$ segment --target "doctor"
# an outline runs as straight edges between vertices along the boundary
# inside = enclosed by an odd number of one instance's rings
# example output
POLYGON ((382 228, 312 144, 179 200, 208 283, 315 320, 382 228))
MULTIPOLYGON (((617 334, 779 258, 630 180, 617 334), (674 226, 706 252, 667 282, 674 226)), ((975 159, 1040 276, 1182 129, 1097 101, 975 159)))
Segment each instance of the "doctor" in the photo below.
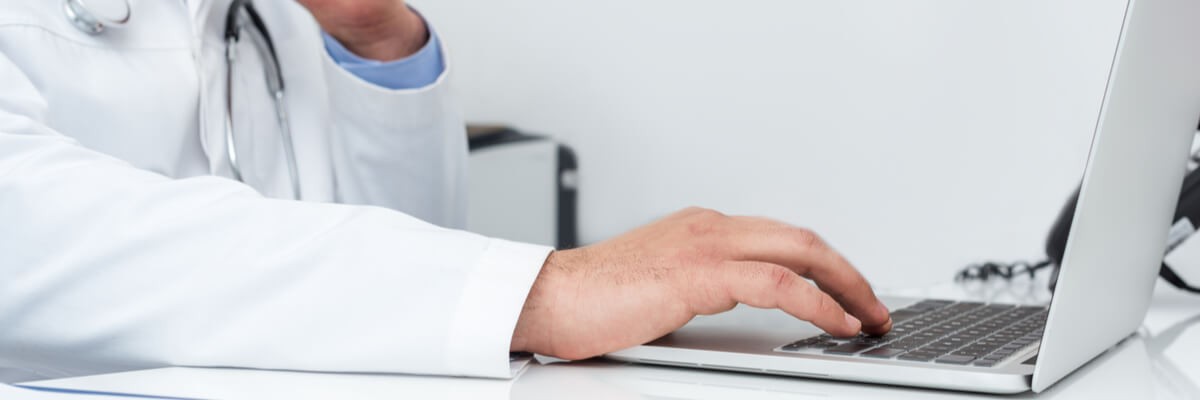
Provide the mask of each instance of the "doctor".
POLYGON ((532 351, 576 360, 648 341, 680 327, 695 315, 722 312, 740 303, 780 309, 839 335, 889 330, 890 317, 863 277, 813 232, 765 219, 727 216, 705 209, 689 209, 604 243, 568 252, 499 240, 451 229, 463 225, 465 144, 462 118, 449 95, 447 61, 436 34, 401 0, 259 0, 253 6, 239 0, 0 0, 0 309, 0 380, 12 381, 174 365, 507 377, 509 351, 532 351))

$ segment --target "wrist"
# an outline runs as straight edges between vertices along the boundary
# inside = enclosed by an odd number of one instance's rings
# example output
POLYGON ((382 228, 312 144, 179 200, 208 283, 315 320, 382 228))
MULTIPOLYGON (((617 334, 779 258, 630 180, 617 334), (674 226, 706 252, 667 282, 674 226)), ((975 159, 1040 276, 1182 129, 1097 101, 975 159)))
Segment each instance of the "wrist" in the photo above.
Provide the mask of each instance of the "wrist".
POLYGON ((556 298, 557 288, 563 284, 564 260, 564 251, 555 251, 548 256, 526 299, 517 323, 510 345, 510 351, 530 352, 548 355, 556 354, 553 343, 554 334, 552 325, 555 320, 554 313, 558 302, 556 298))
POLYGON ((349 51, 360 57, 378 61, 392 61, 409 57, 424 47, 429 40, 430 34, 423 18, 413 10, 402 4, 395 11, 371 16, 365 16, 350 23, 333 26, 322 27, 349 51))

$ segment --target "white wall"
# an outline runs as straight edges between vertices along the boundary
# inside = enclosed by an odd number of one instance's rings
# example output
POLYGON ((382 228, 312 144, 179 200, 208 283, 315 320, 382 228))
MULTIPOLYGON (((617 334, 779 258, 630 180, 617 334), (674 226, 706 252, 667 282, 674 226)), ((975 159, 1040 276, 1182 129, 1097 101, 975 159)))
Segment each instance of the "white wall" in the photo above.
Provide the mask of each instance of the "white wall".
POLYGON ((963 264, 982 259, 1020 259, 1040 256, 1044 233, 1082 173, 1124 10, 1123 0, 616 0, 583 2, 555 0, 431 0, 416 2, 449 45, 458 90, 470 121, 507 123, 527 131, 552 134, 575 147, 581 157, 582 237, 587 243, 601 240, 687 205, 702 205, 730 213, 765 215, 818 230, 881 287, 943 281, 963 264))

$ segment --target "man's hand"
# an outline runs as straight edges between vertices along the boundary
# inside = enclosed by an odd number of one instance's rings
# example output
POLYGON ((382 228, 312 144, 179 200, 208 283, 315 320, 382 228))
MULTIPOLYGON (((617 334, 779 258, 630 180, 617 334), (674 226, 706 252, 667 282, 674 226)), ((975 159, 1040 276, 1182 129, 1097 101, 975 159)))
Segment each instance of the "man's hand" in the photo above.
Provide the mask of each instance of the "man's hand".
POLYGON ((747 217, 731 217, 706 209, 688 209, 609 241, 580 249, 555 252, 550 256, 534 284, 518 322, 511 345, 511 351, 528 351, 568 359, 583 359, 651 341, 683 326, 696 315, 708 315, 730 310, 739 303, 762 308, 778 308, 838 336, 850 336, 862 331, 878 334, 889 332, 892 323, 887 308, 876 298, 867 282, 845 259, 812 232, 767 219, 747 217), (812 279, 816 286, 802 278, 812 279))
POLYGON ((404 0, 296 0, 312 13, 322 28, 340 42, 350 51, 361 57, 382 61, 397 60, 413 54, 423 47, 429 38, 428 30, 422 18, 405 5, 404 0))

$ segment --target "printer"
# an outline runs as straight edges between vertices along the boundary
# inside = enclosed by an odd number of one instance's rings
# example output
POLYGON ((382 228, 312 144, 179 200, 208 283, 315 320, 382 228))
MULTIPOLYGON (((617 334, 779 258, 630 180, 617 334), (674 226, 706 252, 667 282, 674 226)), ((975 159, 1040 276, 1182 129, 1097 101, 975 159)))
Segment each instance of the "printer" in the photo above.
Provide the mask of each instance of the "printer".
POLYGON ((521 133, 511 128, 499 126, 469 126, 468 199, 467 230, 492 237, 569 249, 577 246, 577 214, 578 168, 575 154, 570 148, 547 137, 521 133))

